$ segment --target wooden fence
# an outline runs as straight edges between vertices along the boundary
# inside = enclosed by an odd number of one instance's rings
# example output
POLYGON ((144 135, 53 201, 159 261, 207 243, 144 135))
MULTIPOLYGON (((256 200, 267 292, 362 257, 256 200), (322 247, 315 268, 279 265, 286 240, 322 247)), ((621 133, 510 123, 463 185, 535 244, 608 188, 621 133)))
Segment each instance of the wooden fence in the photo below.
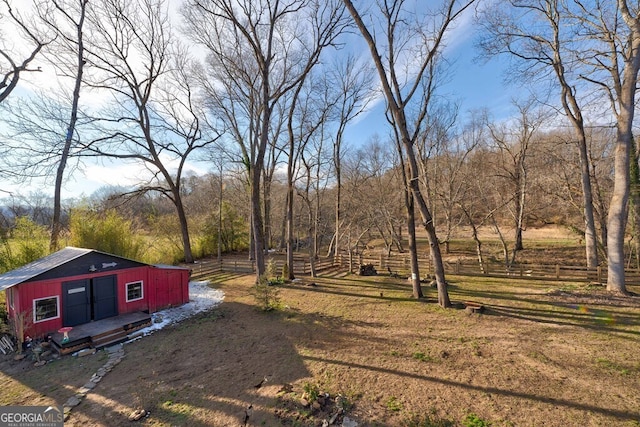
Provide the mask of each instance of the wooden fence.
MULTIPOLYGON (((218 273, 225 272, 241 274, 250 274, 255 273, 255 261, 249 259, 247 255, 241 256, 225 256, 222 260, 212 259, 206 259, 197 261, 192 265, 187 265, 191 270, 191 278, 197 280, 218 273)), ((311 264, 308 257, 298 254, 294 255, 293 271, 295 276, 303 276, 311 274, 311 264)), ((268 253, 265 258, 267 264, 272 263, 276 275, 281 275, 286 258, 284 254, 278 253, 268 253)), ((332 257, 319 257, 314 264, 317 272, 321 272, 333 267, 334 263, 332 257)))
MULTIPOLYGON (((571 266, 556 264, 518 264, 509 269, 505 268, 504 264, 498 263, 485 263, 483 271, 477 261, 465 260, 459 260, 452 262, 444 262, 445 274, 481 277, 492 277, 515 278, 534 280, 544 280, 605 283, 607 279, 607 268, 600 266, 593 268, 589 268, 582 266, 571 266)), ((340 256, 335 264, 347 269, 352 265, 352 271, 357 271, 358 265, 373 264, 379 274, 387 274, 410 275, 410 259, 408 255, 398 255, 388 256, 381 255, 377 256, 355 256, 349 263, 348 256, 340 256)), ((423 256, 418 258, 418 263, 421 275, 425 277, 433 272, 433 265, 430 257, 423 256)), ((625 280, 627 284, 636 285, 640 284, 640 269, 625 269, 625 280)))
MULTIPOLYGON (((467 276, 509 278, 515 279, 605 283, 607 278, 606 267, 589 268, 579 266, 532 264, 518 264, 507 271, 504 264, 486 263, 484 271, 480 268, 479 263, 467 260, 459 260, 454 262, 444 262, 445 274, 467 276)), ((410 259, 408 255, 370 256, 341 254, 337 257, 319 257, 315 262, 316 272, 320 275, 330 269, 336 269, 357 273, 360 265, 372 264, 379 274, 390 274, 404 276, 410 275, 410 259)), ((188 266, 192 271, 192 278, 197 280, 221 272, 244 274, 255 274, 255 262, 245 256, 225 256, 222 260, 208 259, 198 261, 193 265, 188 266)), ((311 274, 311 265, 307 255, 295 254, 294 259, 294 276, 304 276, 311 274)), ((266 257, 266 263, 272 262, 277 275, 281 275, 286 255, 279 253, 269 253, 266 257)), ((418 258, 421 276, 426 277, 434 272, 430 257, 422 256, 418 258)), ((626 283, 632 285, 640 285, 640 269, 626 269, 625 273, 626 283)))

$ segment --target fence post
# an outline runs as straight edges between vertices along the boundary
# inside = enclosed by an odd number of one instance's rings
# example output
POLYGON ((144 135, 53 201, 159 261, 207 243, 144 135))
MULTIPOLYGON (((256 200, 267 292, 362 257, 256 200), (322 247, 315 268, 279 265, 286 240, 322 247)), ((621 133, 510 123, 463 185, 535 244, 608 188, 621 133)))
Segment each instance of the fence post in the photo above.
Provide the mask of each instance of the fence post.
POLYGON ((597 279, 598 283, 602 283, 602 268, 599 264, 597 267, 597 279))
POLYGON ((382 270, 384 266, 383 263, 383 255, 382 252, 379 256, 379 270, 382 270))
POLYGON ((556 266, 556 278, 559 279, 560 277, 560 266, 558 263, 556 266))

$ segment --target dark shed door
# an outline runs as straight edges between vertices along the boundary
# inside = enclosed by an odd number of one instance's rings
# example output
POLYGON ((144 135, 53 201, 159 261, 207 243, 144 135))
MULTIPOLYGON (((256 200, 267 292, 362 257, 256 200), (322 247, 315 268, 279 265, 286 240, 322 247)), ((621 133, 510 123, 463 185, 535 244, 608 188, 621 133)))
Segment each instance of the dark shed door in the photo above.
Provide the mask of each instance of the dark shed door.
POLYGON ((117 307, 117 276, 113 275, 114 276, 108 276, 95 278, 92 280, 93 284, 93 320, 98 320, 114 316, 118 314, 117 307))
POLYGON ((91 321, 91 292, 89 279, 75 281, 67 282, 62 283, 63 299, 63 326, 74 326, 91 321))

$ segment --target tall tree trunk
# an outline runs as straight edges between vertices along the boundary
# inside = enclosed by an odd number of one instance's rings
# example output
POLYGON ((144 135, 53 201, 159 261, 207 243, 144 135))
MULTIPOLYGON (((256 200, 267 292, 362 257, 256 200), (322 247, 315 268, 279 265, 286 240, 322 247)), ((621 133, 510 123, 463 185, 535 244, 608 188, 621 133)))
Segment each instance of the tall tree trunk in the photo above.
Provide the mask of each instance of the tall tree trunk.
MULTIPOLYGON (((635 148, 635 138, 634 140, 634 146, 631 152, 630 167, 630 188, 631 208, 632 218, 633 234, 632 239, 634 246, 636 261, 636 268, 639 268, 640 264, 640 169, 638 161, 638 151, 636 146, 635 148)), ((629 255, 629 261, 631 261, 633 249, 629 255)))
POLYGON ((596 212, 598 213, 596 220, 599 226, 599 239, 598 246, 599 254, 606 259, 607 249, 606 247, 607 243, 607 221, 606 214, 608 210, 604 196, 604 192, 601 191, 599 181, 596 174, 595 166, 592 160, 590 160, 592 173, 590 175, 593 190, 592 194, 594 197, 594 218, 596 212))
POLYGON ((420 279, 415 221, 415 205, 413 195, 409 186, 403 153, 403 148, 396 137, 396 146, 401 167, 403 185, 404 201, 407 214, 407 223, 409 243, 410 262, 411 274, 412 294, 413 298, 419 299, 424 297, 422 290, 420 279))
POLYGON ((336 184, 335 207, 335 227, 334 248, 333 256, 334 254, 334 259, 338 257, 340 249, 339 240, 340 242, 340 232, 341 210, 341 192, 342 190, 341 175, 340 154, 334 151, 334 160, 336 176, 336 184))
POLYGON ((76 25, 77 49, 77 68, 73 93, 71 115, 61 156, 56 172, 54 195, 54 205, 49 249, 52 253, 57 250, 59 245, 59 237, 61 230, 61 195, 64 173, 69 155, 77 121, 77 117, 79 105, 79 100, 84 68, 85 63, 84 56, 83 30, 86 8, 88 0, 82 0, 80 3, 80 17, 76 25))
POLYGON ((294 206, 293 199, 294 193, 292 172, 288 174, 287 202, 286 219, 286 261, 288 269, 288 275, 287 279, 292 281, 295 277, 293 269, 294 255, 294 249, 293 245, 294 241, 294 234, 293 211, 294 206))
POLYGON ((271 215, 271 211, 272 207, 271 200, 271 178, 268 174, 264 174, 263 185, 263 208, 264 214, 263 218, 264 222, 264 238, 265 248, 268 249, 272 247, 272 238, 271 215))
POLYGON ((219 194, 218 217, 218 226, 217 249, 217 258, 218 262, 222 262, 222 225, 223 217, 222 219, 223 213, 223 196, 224 184, 222 172, 222 161, 220 164, 220 170, 219 181, 220 179, 219 188, 219 194))
MULTIPOLYGON (((618 0, 618 7, 622 16, 630 31, 627 56, 625 57, 622 78, 616 88, 618 98, 617 125, 617 133, 614 162, 614 187, 609 209, 607 221, 607 231, 608 273, 607 290, 627 295, 625 280, 624 245, 625 231, 627 219, 630 187, 630 160, 633 141, 633 126, 635 107, 635 97, 640 65, 640 21, 637 16, 632 15, 625 0, 618 0)), ((620 76, 617 68, 613 72, 620 76)))
POLYGON ((598 254, 598 243, 597 239, 594 213, 593 192, 591 183, 590 174, 589 160, 586 137, 583 126, 577 131, 579 137, 578 146, 579 152, 581 179, 581 184, 583 196, 583 211, 585 227, 585 244, 586 266, 592 268, 597 267, 599 263, 598 254))
MULTIPOLYGON (((554 33, 553 43, 554 49, 554 56, 553 67, 561 87, 561 102, 565 112, 572 124, 577 141, 581 179, 581 186, 583 198, 583 211, 585 227, 585 254, 587 267, 597 267, 599 263, 598 254, 598 243, 596 232, 594 213, 593 194, 590 171, 590 159, 582 112, 575 93, 576 89, 569 84, 565 72, 561 51, 559 31, 561 27, 557 25, 552 25, 554 33)), ((559 17, 561 14, 553 13, 550 17, 559 17)), ((554 2, 554 9, 557 9, 558 4, 554 2)))
POLYGON ((437 286, 438 292, 438 302, 441 306, 447 308, 452 306, 449 298, 440 248, 434 223, 427 205, 420 191, 418 177, 418 168, 412 146, 407 138, 403 137, 405 152, 409 161, 410 171, 410 178, 409 182, 414 201, 417 202, 419 211, 421 215, 425 229, 427 233, 437 286))
POLYGON ((253 253, 256 264, 256 284, 261 276, 265 274, 264 238, 263 231, 263 224, 261 212, 261 202, 260 204, 261 194, 260 189, 261 173, 257 171, 258 167, 253 167, 251 179, 251 203, 252 225, 252 229, 254 249, 253 253))
POLYGON ((411 272, 412 294, 413 298, 419 299, 424 297, 421 286, 418 259, 416 232, 415 223, 415 208, 413 198, 408 188, 405 187, 404 193, 405 195, 405 202, 407 206, 407 223, 408 231, 411 272))
POLYGON ((181 197, 180 192, 180 188, 172 185, 172 191, 174 202, 178 215, 182 238, 183 243, 185 263, 193 263, 194 261, 192 250, 190 242, 190 237, 188 229, 188 224, 187 217, 181 197))
POLYGON ((630 134, 619 128, 615 149, 614 166, 615 172, 613 192, 609 208, 607 224, 608 231, 607 240, 608 267, 607 290, 626 294, 625 277, 624 243, 630 182, 629 178, 630 134))
POLYGON ((251 205, 249 215, 249 252, 248 259, 252 261, 256 260, 255 259, 255 248, 254 231, 253 216, 252 203, 251 205))
POLYGON ((282 219, 280 226, 280 233, 278 249, 282 250, 286 250, 287 240, 287 224, 288 220, 287 218, 288 204, 289 192, 287 191, 285 203, 283 206, 282 219))
POLYGON ((523 153, 517 163, 516 167, 518 168, 517 181, 518 188, 516 192, 516 197, 515 201, 516 207, 515 236, 515 240, 511 263, 512 266, 515 262, 517 252, 524 249, 522 232, 523 234, 525 215, 527 185, 527 173, 524 162, 525 162, 525 156, 523 153))
MULTIPOLYGON (((405 110, 406 104, 402 101, 396 98, 389 82, 387 73, 382 62, 382 58, 378 52, 376 44, 373 38, 351 0, 343 0, 345 5, 354 19, 360 31, 368 45, 381 82, 387 103, 387 107, 393 119, 395 131, 402 144, 409 163, 409 182, 414 201, 417 203, 424 227, 427 233, 438 291, 438 302, 441 306, 446 308, 451 306, 446 283, 442 258, 434 222, 427 204, 419 186, 419 171, 414 150, 414 146, 408 129, 405 110)), ((441 38, 445 31, 437 35, 441 38)))

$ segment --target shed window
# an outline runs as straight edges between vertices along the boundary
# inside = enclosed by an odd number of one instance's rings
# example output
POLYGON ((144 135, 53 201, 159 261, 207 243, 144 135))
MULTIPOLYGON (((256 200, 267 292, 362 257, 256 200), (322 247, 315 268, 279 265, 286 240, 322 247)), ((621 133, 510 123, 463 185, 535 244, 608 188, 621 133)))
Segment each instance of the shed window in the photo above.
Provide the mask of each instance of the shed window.
POLYGON ((13 288, 9 288, 7 291, 7 295, 9 306, 10 308, 14 309, 14 299, 13 288))
POLYGON ((56 318, 60 317, 59 316, 59 299, 57 295, 53 297, 49 297, 37 299, 33 300, 34 322, 38 322, 56 318))
POLYGON ((139 300, 143 298, 143 284, 142 280, 137 282, 127 283, 126 286, 127 296, 126 301, 129 302, 139 300))

